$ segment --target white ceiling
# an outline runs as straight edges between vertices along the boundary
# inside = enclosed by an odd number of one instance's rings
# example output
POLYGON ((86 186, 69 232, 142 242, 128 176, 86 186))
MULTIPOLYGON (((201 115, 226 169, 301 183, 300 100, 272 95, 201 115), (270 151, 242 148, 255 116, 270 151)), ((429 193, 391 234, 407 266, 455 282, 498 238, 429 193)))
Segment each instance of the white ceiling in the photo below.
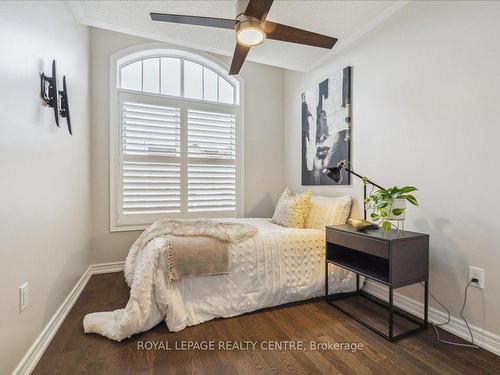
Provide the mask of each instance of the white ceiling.
MULTIPOLYGON (((339 40, 333 50, 329 50, 270 40, 258 47, 253 48, 246 59, 266 64, 301 71, 307 71, 316 67, 327 58, 381 23, 407 3, 400 1, 321 1, 275 0, 268 16, 269 20, 335 37, 339 40)), ((234 19, 236 15, 236 0, 174 1, 118 1, 69 1, 68 3, 77 21, 82 24, 130 34, 224 55, 232 56, 235 44, 234 33, 228 30, 206 27, 155 22, 151 21, 149 12, 169 13, 234 19)))

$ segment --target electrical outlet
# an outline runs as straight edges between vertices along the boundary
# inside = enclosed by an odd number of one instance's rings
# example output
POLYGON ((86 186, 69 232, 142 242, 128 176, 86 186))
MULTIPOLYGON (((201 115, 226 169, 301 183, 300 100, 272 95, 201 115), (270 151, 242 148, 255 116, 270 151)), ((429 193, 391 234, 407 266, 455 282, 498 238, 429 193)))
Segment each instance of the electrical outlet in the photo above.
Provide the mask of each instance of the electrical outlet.
POLYGON ((475 267, 469 266, 469 281, 470 281, 474 278, 478 280, 478 282, 475 282, 471 283, 471 286, 483 289, 484 287, 484 269, 479 268, 475 267))
POLYGON ((29 288, 29 283, 25 283, 19 287, 19 307, 21 313, 28 306, 29 288))

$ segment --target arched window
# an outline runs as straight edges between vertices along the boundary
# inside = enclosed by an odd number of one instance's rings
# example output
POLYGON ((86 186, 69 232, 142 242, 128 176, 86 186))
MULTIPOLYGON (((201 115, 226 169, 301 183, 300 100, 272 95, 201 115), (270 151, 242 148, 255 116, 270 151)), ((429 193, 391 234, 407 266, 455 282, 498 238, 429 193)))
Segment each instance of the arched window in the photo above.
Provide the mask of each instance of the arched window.
POLYGON ((110 125, 111 133, 111 230, 122 230, 142 228, 158 219, 168 217, 234 217, 240 215, 242 196, 241 192, 240 123, 240 80, 226 74, 226 69, 209 59, 185 51, 156 49, 136 52, 112 58, 111 107, 110 125))

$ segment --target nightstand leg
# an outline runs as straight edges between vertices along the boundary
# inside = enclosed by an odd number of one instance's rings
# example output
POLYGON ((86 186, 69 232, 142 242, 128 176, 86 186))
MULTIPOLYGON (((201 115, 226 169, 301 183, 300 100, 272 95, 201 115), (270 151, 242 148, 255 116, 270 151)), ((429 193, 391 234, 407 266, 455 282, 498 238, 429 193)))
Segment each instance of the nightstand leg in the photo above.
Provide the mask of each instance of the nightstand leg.
POLYGON ((359 290, 359 288, 360 278, 358 273, 356 273, 356 292, 360 291, 359 290))
POLYGON ((424 326, 427 327, 428 327, 428 293, 429 295, 428 288, 428 280, 425 281, 424 296, 424 326))
POLYGON ((328 269, 328 262, 325 262, 325 300, 329 301, 328 300, 328 282, 329 278, 328 269))
POLYGON ((391 341, 393 338, 393 288, 391 287, 389 287, 389 337, 391 341))

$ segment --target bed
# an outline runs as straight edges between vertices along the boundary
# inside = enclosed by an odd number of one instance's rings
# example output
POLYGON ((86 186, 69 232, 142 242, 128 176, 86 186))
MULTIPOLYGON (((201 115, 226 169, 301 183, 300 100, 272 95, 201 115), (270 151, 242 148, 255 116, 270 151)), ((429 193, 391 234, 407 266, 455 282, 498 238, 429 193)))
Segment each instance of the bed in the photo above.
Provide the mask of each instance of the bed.
MULTIPOLYGON (((114 340, 120 341, 136 333, 148 330, 164 320, 170 331, 179 331, 187 327, 220 317, 231 317, 261 309, 298 301, 305 300, 324 295, 325 279, 325 229, 300 229, 288 228, 272 223, 270 219, 257 218, 237 219, 217 219, 222 222, 248 224, 257 228, 257 234, 243 241, 230 243, 228 248, 229 258, 229 273, 221 275, 203 276, 184 278, 166 283, 164 270, 168 268, 165 264, 161 249, 168 245, 167 236, 160 236, 150 241, 141 251, 141 262, 137 263, 131 256, 127 257, 125 274, 131 288, 131 296, 125 308, 109 312, 101 312, 89 314, 84 318, 84 330, 88 333, 97 333, 114 340), (136 271, 132 276, 127 272, 127 264, 131 264, 136 271)), ((331 265, 329 269, 329 291, 333 293, 354 291, 356 282, 355 276, 349 272, 331 265)))

